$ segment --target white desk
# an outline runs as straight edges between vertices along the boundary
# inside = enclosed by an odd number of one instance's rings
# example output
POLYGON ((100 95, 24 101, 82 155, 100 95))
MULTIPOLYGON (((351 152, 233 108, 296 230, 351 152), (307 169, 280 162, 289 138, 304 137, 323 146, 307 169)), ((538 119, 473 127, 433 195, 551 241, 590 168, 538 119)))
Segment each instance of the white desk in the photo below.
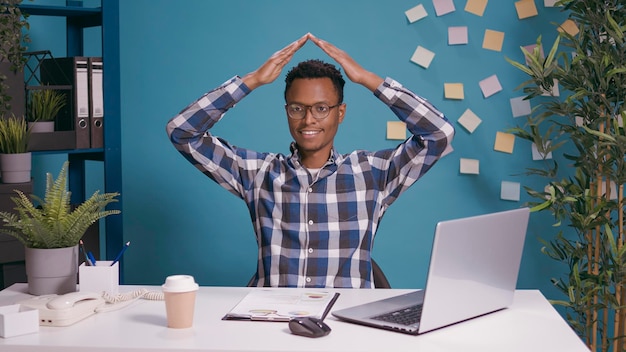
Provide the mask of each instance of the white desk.
MULTIPOLYGON (((419 336, 413 336, 341 322, 329 315, 326 320, 333 330, 328 336, 316 339, 297 336, 290 333, 286 323, 272 322, 224 321, 221 317, 232 308, 250 289, 241 287, 201 287, 197 298, 194 324, 194 328, 179 330, 167 329, 164 302, 141 300, 121 310, 97 314, 68 327, 40 327, 39 333, 0 339, 0 351, 14 352, 25 351, 85 352, 118 351, 317 351, 454 351, 560 352, 578 352, 589 351, 586 347, 538 290, 521 290, 516 292, 514 305, 508 309, 419 336)), ((335 309, 407 292, 410 290, 340 289, 341 296, 335 305, 335 309)), ((16 284, 0 292, 0 305, 12 304, 27 297, 25 284, 16 284)), ((140 286, 122 286, 121 292, 133 290, 140 286)), ((157 287, 147 287, 151 290, 161 290, 157 287)))

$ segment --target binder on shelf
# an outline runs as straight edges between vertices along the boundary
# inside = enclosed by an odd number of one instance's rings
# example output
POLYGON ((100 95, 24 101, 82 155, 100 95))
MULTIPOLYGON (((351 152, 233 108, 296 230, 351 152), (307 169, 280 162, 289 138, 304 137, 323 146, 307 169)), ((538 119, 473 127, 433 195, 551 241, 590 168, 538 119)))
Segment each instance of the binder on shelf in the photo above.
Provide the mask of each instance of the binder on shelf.
POLYGON ((103 148, 104 144, 103 135, 104 111, 103 88, 103 63, 101 57, 89 57, 89 81, 90 131, 90 136, 91 148, 103 148))
POLYGON ((40 77, 42 84, 55 85, 72 85, 71 100, 74 104, 69 104, 68 108, 62 110, 57 118, 57 130, 63 131, 72 130, 75 132, 75 148, 80 149, 91 148, 90 136, 89 105, 89 65, 87 57, 68 57, 66 58, 59 58, 45 59, 41 62, 40 71, 40 77))

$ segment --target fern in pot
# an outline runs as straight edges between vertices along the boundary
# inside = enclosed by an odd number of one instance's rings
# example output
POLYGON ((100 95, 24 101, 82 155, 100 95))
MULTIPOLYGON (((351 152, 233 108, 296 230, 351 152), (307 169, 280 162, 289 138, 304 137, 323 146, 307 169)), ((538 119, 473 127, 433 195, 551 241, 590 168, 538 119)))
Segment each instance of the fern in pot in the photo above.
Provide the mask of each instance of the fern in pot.
POLYGON ((28 150, 28 144, 30 136, 30 130, 24 118, 13 116, 0 118, 0 170, 2 183, 22 183, 29 182, 31 178, 31 154, 28 150))
POLYGON ((111 203, 117 202, 118 193, 101 193, 97 191, 88 199, 75 207, 70 204, 71 193, 67 188, 67 170, 69 163, 65 161, 57 178, 53 179, 51 174, 47 173, 45 197, 42 199, 34 195, 29 196, 16 189, 17 196, 11 198, 15 205, 15 212, 0 212, 0 218, 4 226, 0 227, 1 232, 16 238, 26 246, 25 258, 29 292, 34 295, 53 294, 61 294, 76 291, 76 280, 78 268, 78 244, 88 228, 100 219, 110 215, 119 214, 120 210, 104 208, 111 203))
POLYGON ((59 113, 67 104, 66 94, 54 89, 44 87, 43 89, 31 90, 28 97, 27 104, 27 116, 32 132, 36 133, 49 132, 54 132, 55 119, 59 113))

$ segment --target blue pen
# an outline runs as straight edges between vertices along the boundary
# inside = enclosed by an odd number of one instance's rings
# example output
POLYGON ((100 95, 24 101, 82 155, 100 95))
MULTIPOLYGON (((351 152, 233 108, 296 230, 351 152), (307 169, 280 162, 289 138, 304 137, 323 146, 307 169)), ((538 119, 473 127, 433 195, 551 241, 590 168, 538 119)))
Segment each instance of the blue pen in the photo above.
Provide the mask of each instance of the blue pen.
POLYGON ((119 261, 122 256, 126 250, 130 245, 130 241, 128 241, 123 247, 117 255, 114 260, 111 264, 111 266, 112 266, 119 261))
POLYGON ((93 266, 96 266, 96 262, 95 258, 90 250, 87 254, 87 255, 93 266))

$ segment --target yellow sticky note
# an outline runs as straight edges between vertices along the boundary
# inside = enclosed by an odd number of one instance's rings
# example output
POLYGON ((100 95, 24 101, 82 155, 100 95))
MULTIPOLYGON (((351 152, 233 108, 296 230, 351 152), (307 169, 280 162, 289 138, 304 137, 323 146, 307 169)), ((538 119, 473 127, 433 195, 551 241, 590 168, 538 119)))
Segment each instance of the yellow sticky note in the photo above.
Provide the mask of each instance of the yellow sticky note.
POLYGON ((503 32, 486 29, 485 33, 482 48, 495 51, 501 51, 504 39, 505 33, 503 32))
POLYGON ((515 135, 508 133, 501 132, 497 132, 495 141, 494 150, 507 153, 512 153, 514 148, 515 135))
POLYGON ((445 98, 450 99, 457 99, 461 100, 464 99, 464 88, 462 83, 444 83, 444 92, 445 98))
POLYGON ((523 19, 535 16, 539 15, 538 14, 538 13, 534 0, 523 0, 515 2, 515 5, 518 16, 519 19, 523 19))
POLYGON ((400 121, 388 121, 387 124, 387 139, 394 140, 404 140, 407 138, 406 125, 404 122, 400 121))
POLYGON ((483 16, 488 0, 468 0, 465 7, 465 11, 474 14, 478 16, 483 16))
POLYGON ((569 19, 564 22, 561 25, 558 29, 559 33, 564 31, 573 36, 577 35, 579 33, 579 29, 577 25, 573 20, 569 19))

